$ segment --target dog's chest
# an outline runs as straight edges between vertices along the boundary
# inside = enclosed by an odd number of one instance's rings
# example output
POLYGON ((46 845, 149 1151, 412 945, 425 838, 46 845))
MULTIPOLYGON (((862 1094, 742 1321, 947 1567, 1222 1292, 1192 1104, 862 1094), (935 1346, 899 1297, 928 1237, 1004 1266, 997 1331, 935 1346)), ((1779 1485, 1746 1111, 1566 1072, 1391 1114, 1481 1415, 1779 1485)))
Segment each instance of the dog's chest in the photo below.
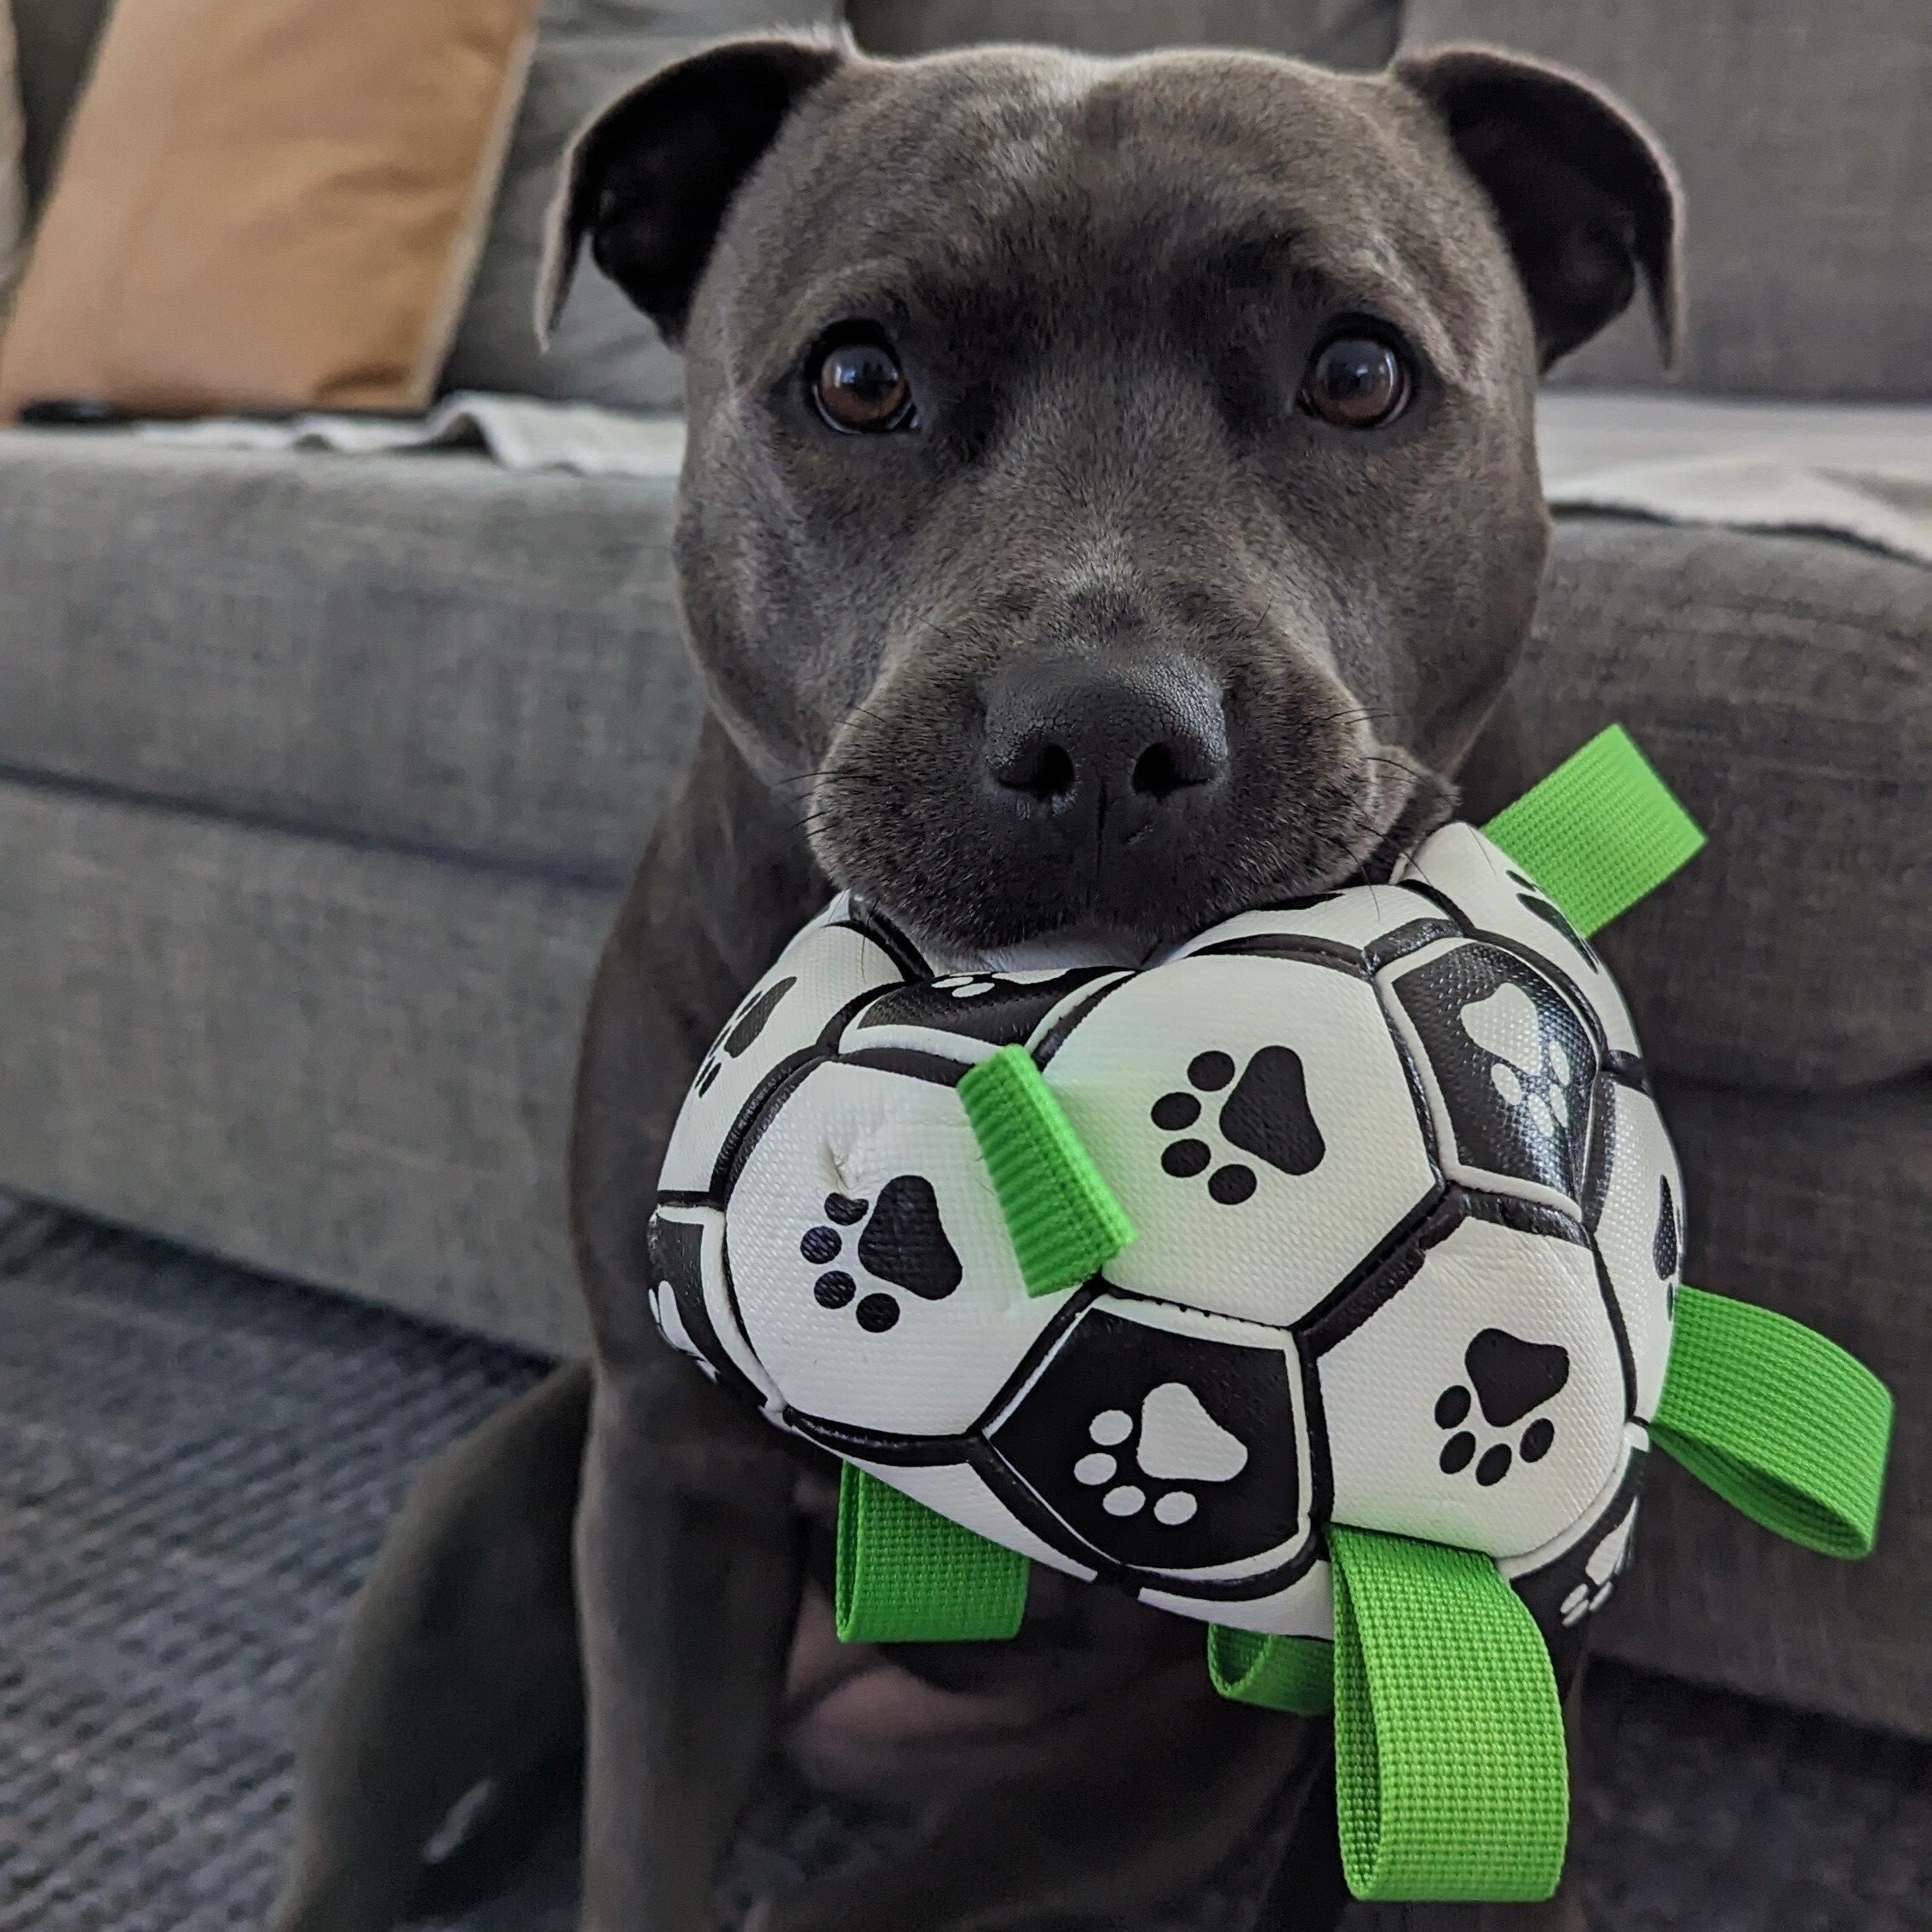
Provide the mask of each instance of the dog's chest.
POLYGON ((1025 1625, 1011 1643, 846 1645, 837 1639, 831 1602, 836 1489, 809 1476, 799 1483, 798 1504, 809 1526, 808 1573, 788 1660, 785 1751, 809 1782, 842 1795, 921 1806, 951 1800, 967 1790, 1018 1775, 1050 1755, 1057 1733, 1079 1713, 1107 1699, 1131 1695, 1141 1681, 1199 1648, 1198 1629, 1119 1596, 1037 1567, 1025 1625))

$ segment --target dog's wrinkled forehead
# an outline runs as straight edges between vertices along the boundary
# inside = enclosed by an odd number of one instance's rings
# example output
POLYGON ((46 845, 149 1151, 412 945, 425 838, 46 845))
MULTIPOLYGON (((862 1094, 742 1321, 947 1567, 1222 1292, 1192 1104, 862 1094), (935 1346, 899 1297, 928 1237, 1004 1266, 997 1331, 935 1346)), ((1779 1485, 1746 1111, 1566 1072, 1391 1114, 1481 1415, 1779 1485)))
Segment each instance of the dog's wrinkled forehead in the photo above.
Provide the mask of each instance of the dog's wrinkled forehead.
POLYGON ((979 333, 989 348, 1116 337, 1128 325, 1187 340, 1218 319, 1200 313, 1202 301, 1268 302, 1289 287, 1308 305, 1374 315, 1403 330, 1448 385, 1486 385, 1530 365, 1521 293, 1479 192, 1459 167, 1440 125, 1411 92, 1382 78, 1344 77, 1271 57, 1199 53, 1106 60, 1035 49, 999 49, 833 74, 796 113, 739 207, 732 249, 713 265, 693 347, 714 348, 747 373, 761 354, 796 354, 798 337, 854 307, 942 323, 956 346, 979 333))

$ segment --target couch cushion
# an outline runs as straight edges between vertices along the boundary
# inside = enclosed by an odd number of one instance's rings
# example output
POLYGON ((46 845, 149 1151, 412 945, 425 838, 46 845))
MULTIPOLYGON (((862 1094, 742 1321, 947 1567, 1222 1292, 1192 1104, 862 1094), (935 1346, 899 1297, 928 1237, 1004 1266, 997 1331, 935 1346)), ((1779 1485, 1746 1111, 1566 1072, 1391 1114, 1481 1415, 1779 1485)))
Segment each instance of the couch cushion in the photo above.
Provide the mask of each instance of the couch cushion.
POLYGON ((0 350, 0 412, 50 400, 85 399, 147 415, 326 406, 399 410, 428 404, 477 260, 534 38, 537 0, 118 0, 101 39, 0 350))
POLYGON ((26 205, 22 161, 25 132, 17 77, 15 35, 8 0, 0 0, 0 333, 4 331, 26 226, 26 205))
POLYGON ((1159 46, 1213 44, 1263 49, 1345 67, 1377 67, 1389 58, 1396 40, 1401 0, 848 0, 846 14, 861 46, 884 54, 916 54, 973 42, 1037 41, 1112 55, 1159 46))
POLYGON ((507 472, 469 454, 348 457, 166 448, 115 434, 0 433, 0 767, 394 846, 425 847, 610 883, 624 875, 696 720, 699 699, 678 635, 668 558, 673 482, 507 472))
MULTIPOLYGON (((1552 5, 1550 0, 1406 0, 1403 38, 1414 46, 1474 39, 1519 49, 1572 66, 1617 90, 1653 126, 1678 164, 1688 204, 1684 382, 1699 390, 1814 397, 1932 398, 1932 40, 1924 0, 1844 0, 1832 6, 1738 0, 1613 0, 1594 5, 1552 5)), ((1566 375, 1595 381, 1652 382, 1660 372, 1641 317, 1630 316, 1567 366, 1566 375)))
POLYGON ((1932 1645, 1927 1642, 1927 1580, 1932 1571, 1932 1302, 1926 1291, 1926 1259, 1932 1255, 1932 1078, 1864 1094, 1813 1097, 1728 1091, 1680 1081, 1664 1084, 1659 1095, 1683 1159, 1687 1186, 1688 1278, 1699 1285, 1775 1308, 1829 1335, 1885 1378, 1897 1398, 1895 1439, 1877 1550, 1865 1563, 1840 1562, 1795 1548, 1752 1525, 1662 1457, 1656 1458, 1636 1530, 1634 1561, 1596 1626, 1598 1647, 1636 1663, 1884 1727, 1932 1737, 1932 1645))
POLYGON ((102 26, 112 9, 112 0, 10 0, 19 46, 20 84, 26 123, 25 171, 31 206, 40 206, 50 188, 67 122, 88 76, 102 26))
POLYGON ((1711 836, 1708 852, 1604 934, 1603 946, 1630 990, 1647 1051, 1661 1067, 1720 1082, 1819 1089, 1856 1085, 1932 1066, 1932 572, 1835 542, 1582 515, 1561 518, 1521 685, 1524 719, 1540 761, 1550 764, 1612 720, 1627 725, 1711 836))
MULTIPOLYGON (((443 388, 492 390, 642 409, 675 408, 682 402, 681 359, 660 342, 653 325, 588 257, 583 262, 545 351, 538 348, 533 318, 544 224, 564 148, 584 123, 630 83, 725 32, 770 26, 774 12, 756 0, 548 0, 480 262, 442 377, 443 388)), ((782 12, 787 26, 829 26, 838 15, 836 0, 793 0, 782 12)))
POLYGON ((615 905, 607 892, 0 781, 0 1183, 264 1268, 545 1349, 581 1348, 585 1333, 565 1223, 566 1145, 577 1040, 590 976, 615 905))

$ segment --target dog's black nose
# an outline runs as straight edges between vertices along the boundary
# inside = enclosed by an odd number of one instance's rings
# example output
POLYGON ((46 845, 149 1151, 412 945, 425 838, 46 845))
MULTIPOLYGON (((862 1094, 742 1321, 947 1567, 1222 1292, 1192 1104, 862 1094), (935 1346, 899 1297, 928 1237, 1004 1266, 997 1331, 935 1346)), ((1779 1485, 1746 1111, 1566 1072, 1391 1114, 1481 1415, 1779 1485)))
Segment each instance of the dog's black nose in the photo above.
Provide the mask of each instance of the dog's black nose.
POLYGON ((1017 802, 1028 801, 1073 828, 1126 840, 1144 829, 1169 800, 1195 788, 1211 787, 1226 774, 1228 761, 1228 734, 1220 691, 1205 670, 1182 658, 1106 661, 1044 657, 1022 661, 1001 673, 987 693, 984 747, 985 767, 998 787, 1017 802))

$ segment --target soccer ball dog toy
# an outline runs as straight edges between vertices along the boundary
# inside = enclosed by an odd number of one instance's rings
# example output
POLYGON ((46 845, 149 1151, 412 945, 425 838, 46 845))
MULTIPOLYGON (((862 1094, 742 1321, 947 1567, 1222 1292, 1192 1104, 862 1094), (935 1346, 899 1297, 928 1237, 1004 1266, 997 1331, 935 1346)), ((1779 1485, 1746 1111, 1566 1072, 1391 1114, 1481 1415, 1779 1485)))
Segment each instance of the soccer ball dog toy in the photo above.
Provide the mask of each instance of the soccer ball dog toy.
POLYGON ((1684 864, 1704 841, 1623 733, 1613 728, 1486 828, 1452 824, 1427 840, 1392 879, 1231 917, 1142 966, 940 975, 891 924, 843 894, 795 939, 707 1055, 670 1141, 652 1232, 653 1311, 665 1337, 779 1425, 842 1457, 837 1604, 841 1636, 865 1640, 1008 1637, 1018 1628, 1033 1560, 1208 1622, 1208 1668, 1224 1694, 1296 1711, 1336 1711, 1338 1817, 1348 1882, 1365 1898, 1544 1898, 1561 1877, 1569 1802, 1555 1665, 1625 1560, 1647 1453, 1659 1446, 1768 1527, 1837 1556, 1870 1550, 1891 1413, 1883 1386, 1831 1343, 1768 1311, 1680 1285, 1683 1188, 1625 1005, 1586 936, 1684 864))

